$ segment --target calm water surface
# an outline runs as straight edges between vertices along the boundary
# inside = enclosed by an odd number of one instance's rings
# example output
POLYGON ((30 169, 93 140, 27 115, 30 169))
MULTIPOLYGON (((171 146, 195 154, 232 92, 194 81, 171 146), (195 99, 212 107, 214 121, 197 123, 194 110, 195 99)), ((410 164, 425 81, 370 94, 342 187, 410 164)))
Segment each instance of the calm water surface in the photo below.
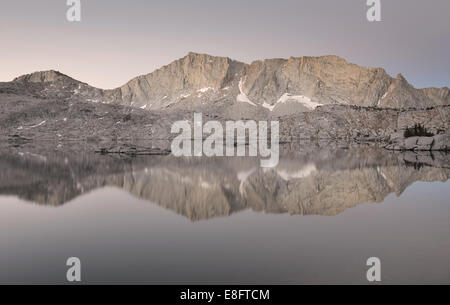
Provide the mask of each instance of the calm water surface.
POLYGON ((393 154, 376 150, 317 151, 290 154, 283 157, 277 169, 260 169, 258 159, 177 159, 169 156, 125 158, 90 154, 32 152, 12 149, 0 153, 0 284, 27 283, 45 284, 66 282, 67 257, 79 257, 82 262, 82 282, 88 283, 197 284, 245 284, 366 283, 366 259, 376 256, 382 260, 382 283, 450 283, 450 161, 448 155, 393 154))

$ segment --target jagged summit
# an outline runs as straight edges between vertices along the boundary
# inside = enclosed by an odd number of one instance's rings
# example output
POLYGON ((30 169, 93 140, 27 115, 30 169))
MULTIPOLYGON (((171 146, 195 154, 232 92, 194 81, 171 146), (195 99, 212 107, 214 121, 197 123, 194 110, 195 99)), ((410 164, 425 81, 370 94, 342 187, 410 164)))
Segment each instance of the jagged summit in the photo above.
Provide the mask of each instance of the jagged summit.
POLYGON ((218 57, 190 52, 189 54, 149 74, 140 76, 133 79, 123 86, 106 92, 106 95, 111 97, 115 102, 141 108, 150 109, 162 109, 176 104, 184 100, 190 100, 201 93, 206 96, 209 93, 216 92, 226 87, 231 87, 236 76, 242 69, 245 64, 235 61, 225 57, 218 57))
POLYGON ((134 79, 113 92, 113 101, 145 109, 185 108, 189 110, 199 107, 217 105, 217 101, 225 105, 221 111, 256 117, 261 111, 279 115, 312 110, 321 105, 328 104, 340 104, 377 107, 420 108, 450 103, 448 88, 436 89, 416 89, 408 83, 404 77, 400 75, 395 79, 388 75, 384 69, 361 67, 335 55, 313 57, 311 56, 258 60, 248 64, 236 61, 228 58, 190 52, 185 56, 149 74, 134 79))

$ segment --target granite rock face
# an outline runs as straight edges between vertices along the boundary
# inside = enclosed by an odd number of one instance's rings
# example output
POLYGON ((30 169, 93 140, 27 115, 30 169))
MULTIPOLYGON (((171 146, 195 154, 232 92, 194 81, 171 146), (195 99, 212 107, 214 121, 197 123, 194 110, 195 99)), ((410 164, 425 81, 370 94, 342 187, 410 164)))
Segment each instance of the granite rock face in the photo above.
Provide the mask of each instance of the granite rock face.
POLYGON ((245 67, 243 74, 244 79, 243 86, 244 91, 253 100, 261 100, 269 104, 279 99, 283 94, 287 93, 297 96, 304 96, 317 103, 324 104, 340 104, 366 106, 375 106, 391 84, 392 80, 383 69, 364 68, 348 63, 343 59, 336 56, 326 56, 322 57, 305 57, 285 59, 274 59, 255 62, 245 67))
POLYGON ((120 88, 110 91, 105 91, 105 95, 115 97, 113 102, 138 107, 144 107, 147 109, 163 109, 169 106, 187 99, 193 95, 198 96, 202 94, 211 93, 212 97, 218 97, 217 92, 227 87, 232 87, 235 79, 235 75, 241 71, 244 64, 222 57, 216 57, 205 55, 191 53, 185 57, 159 69, 154 72, 147 75, 138 77, 132 80, 120 88))
MULTIPOLYGON (((28 95, 0 94, 0 139, 15 146, 31 141, 45 141, 56 148, 75 141, 87 141, 94 151, 124 151, 145 150, 151 148, 166 150, 170 148, 170 141, 177 135, 171 133, 171 126, 175 121, 186 120, 193 123, 193 112, 180 110, 176 111, 149 111, 137 108, 115 104, 109 104, 47 98, 43 99, 28 95)), ((276 118, 269 118, 280 122, 280 141, 284 143, 295 142, 299 140, 329 140, 345 147, 351 144, 365 144, 381 146, 394 150, 449 150, 449 131, 450 106, 442 106, 421 110, 412 109, 408 110, 360 107, 341 105, 326 105, 309 112, 304 112, 276 118), (408 147, 404 146, 404 130, 419 123, 434 135, 432 143, 426 140, 415 141, 408 147)), ((203 113, 203 121, 217 120, 223 124, 230 119, 227 113, 219 113, 211 111, 203 113)))
POLYGON ((94 144, 96 150, 127 149, 142 141, 142 147, 168 148, 168 141, 174 137, 170 132, 172 123, 179 120, 192 121, 193 112, 203 112, 204 121, 211 120, 276 120, 280 122, 280 138, 283 143, 303 139, 330 139, 344 147, 351 143, 369 143, 394 150, 449 150, 449 113, 450 105, 448 88, 415 89, 400 75, 392 79, 383 69, 360 67, 336 56, 308 57, 264 60, 246 64, 226 58, 193 53, 188 55, 150 74, 136 78, 119 88, 111 90, 98 89, 73 79, 57 71, 38 72, 19 77, 8 83, 0 83, 0 138, 14 144, 19 144, 33 140, 50 140, 61 146, 63 142, 88 140, 94 143, 108 142, 107 148, 102 144, 94 144), (406 139, 403 131, 418 123, 432 134, 432 139, 406 139))
POLYGON ((95 102, 121 104, 149 110, 201 110, 208 109, 228 113, 230 117, 241 116, 257 117, 262 116, 277 116, 313 110, 320 105, 335 104, 385 108, 424 108, 450 104, 449 88, 436 88, 416 89, 408 83, 402 75, 392 78, 382 68, 368 68, 349 63, 336 56, 304 57, 285 59, 269 59, 246 64, 224 57, 217 57, 203 54, 189 53, 188 55, 147 75, 137 77, 119 88, 111 90, 101 90, 76 81, 58 72, 53 71, 39 72, 17 78, 13 81, 26 87, 34 83, 34 94, 47 97, 65 97, 73 100, 82 99, 95 102))
POLYGON ((329 105, 320 107, 313 111, 288 116, 280 119, 280 139, 284 142, 294 141, 298 139, 333 139, 339 142, 357 143, 372 142, 389 149, 398 150, 447 150, 449 142, 450 106, 443 106, 422 110, 411 109, 407 110, 359 107, 338 105, 329 105), (416 124, 420 124, 435 136, 428 138, 404 138, 404 130, 416 124))

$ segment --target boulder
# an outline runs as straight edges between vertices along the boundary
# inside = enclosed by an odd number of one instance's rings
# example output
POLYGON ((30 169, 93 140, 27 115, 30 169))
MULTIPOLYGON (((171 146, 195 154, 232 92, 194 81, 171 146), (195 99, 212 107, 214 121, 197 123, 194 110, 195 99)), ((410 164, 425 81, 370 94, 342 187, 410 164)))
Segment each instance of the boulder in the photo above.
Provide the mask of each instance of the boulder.
POLYGON ((450 134, 448 133, 444 134, 442 134, 434 136, 433 139, 434 140, 432 149, 438 151, 448 151, 450 148, 450 134))
POLYGON ((394 142, 398 142, 404 140, 404 132, 396 132, 390 135, 390 140, 394 142))
POLYGON ((419 137, 409 137, 411 138, 407 138, 404 142, 404 147, 402 147, 406 150, 414 150, 416 149, 418 145, 417 145, 419 137))
POLYGON ((434 141, 433 137, 419 137, 417 141, 417 146, 416 150, 423 151, 430 151, 432 148, 434 141))

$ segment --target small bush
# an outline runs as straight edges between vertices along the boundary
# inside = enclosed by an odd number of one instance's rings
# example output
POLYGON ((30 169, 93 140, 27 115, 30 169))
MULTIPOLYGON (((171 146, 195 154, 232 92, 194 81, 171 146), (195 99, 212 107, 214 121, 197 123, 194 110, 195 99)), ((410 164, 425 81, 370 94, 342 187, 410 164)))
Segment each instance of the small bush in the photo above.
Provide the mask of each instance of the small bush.
POLYGON ((131 120, 132 118, 131 114, 128 114, 126 115, 122 118, 123 123, 124 122, 126 122, 131 120))
POLYGON ((405 129, 404 136, 405 138, 414 137, 430 137, 435 135, 427 131, 425 127, 420 124, 415 124, 414 127, 408 128, 405 129))

